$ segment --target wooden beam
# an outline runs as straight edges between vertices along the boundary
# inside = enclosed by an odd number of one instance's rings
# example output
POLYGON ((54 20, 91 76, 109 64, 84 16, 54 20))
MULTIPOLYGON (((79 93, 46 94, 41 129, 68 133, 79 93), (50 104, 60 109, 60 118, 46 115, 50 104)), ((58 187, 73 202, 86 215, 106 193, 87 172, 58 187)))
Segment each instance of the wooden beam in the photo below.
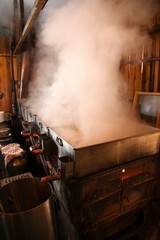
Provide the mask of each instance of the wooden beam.
POLYGON ((21 33, 23 31, 25 24, 25 18, 24 14, 25 16, 24 11, 24 0, 20 0, 20 11, 21 25, 21 33))
MULTIPOLYGON (((154 77, 154 92, 158 92, 158 88, 159 80, 158 82, 159 78, 159 61, 155 61, 154 77)), ((155 40, 156 42, 155 57, 159 57, 160 53, 160 38, 157 37, 155 40)))
MULTIPOLYGON (((150 83, 151 77, 151 66, 152 62, 146 62, 145 65, 145 87, 144 89, 147 93, 149 90, 150 83)), ((146 58, 151 59, 152 57, 152 40, 151 38, 147 40, 147 47, 146 58)))
POLYGON ((22 34, 14 51, 14 54, 17 54, 19 51, 22 45, 31 29, 38 16, 40 12, 43 8, 48 0, 37 0, 34 5, 30 15, 29 16, 29 17, 24 27, 22 34))
POLYGON ((11 41, 15 43, 17 43, 20 37, 19 27, 20 23, 19 12, 19 7, 18 0, 14 0, 13 3, 14 3, 13 8, 13 14, 12 29, 12 37, 11 41))

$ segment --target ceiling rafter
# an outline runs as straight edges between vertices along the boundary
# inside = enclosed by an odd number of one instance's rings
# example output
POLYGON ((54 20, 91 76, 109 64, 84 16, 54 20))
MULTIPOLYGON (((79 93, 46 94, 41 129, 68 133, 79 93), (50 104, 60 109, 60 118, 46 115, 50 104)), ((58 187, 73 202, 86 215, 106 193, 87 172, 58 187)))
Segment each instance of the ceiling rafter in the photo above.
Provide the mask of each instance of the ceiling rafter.
POLYGON ((37 0, 34 5, 31 12, 25 25, 21 36, 20 37, 20 38, 14 50, 14 54, 20 53, 19 52, 19 51, 27 36, 34 24, 40 12, 44 7, 48 0, 37 0))

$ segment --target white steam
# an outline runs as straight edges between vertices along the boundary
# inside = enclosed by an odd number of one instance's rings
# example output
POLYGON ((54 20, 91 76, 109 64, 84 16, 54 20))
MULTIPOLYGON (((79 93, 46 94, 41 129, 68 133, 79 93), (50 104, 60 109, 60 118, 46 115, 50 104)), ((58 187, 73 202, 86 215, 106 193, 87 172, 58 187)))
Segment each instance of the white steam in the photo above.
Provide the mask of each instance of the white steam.
MULTIPOLYGON (((124 127, 128 132, 127 125, 129 121, 128 105, 124 98, 127 86, 125 84, 119 71, 119 66, 122 56, 142 46, 143 38, 139 31, 139 23, 147 24, 145 20, 148 19, 148 14, 150 10, 150 3, 145 1, 131 1, 125 0, 121 1, 105 0, 74 0, 70 1, 61 1, 61 6, 55 7, 53 3, 48 2, 41 17, 40 27, 37 38, 38 38, 34 65, 33 78, 30 85, 30 93, 28 103, 41 119, 65 138, 66 140, 78 143, 95 143, 121 136, 124 131, 124 127)), ((137 127, 133 125, 133 129, 137 127)))

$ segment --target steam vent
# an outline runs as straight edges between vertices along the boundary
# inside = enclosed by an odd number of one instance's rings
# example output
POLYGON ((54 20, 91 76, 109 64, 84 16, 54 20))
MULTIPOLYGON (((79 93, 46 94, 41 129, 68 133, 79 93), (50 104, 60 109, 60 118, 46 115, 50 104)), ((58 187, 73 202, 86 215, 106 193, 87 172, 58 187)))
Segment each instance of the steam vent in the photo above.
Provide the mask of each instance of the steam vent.
POLYGON ((0 240, 160 240, 160 235, 160 0, 23 0, 0 0, 0 240))

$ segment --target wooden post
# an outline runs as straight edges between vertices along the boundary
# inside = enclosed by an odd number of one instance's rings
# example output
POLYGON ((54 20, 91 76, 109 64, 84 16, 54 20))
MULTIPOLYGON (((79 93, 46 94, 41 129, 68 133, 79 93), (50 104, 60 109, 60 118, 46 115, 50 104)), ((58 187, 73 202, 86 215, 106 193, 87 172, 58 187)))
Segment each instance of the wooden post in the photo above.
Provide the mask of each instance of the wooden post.
MULTIPOLYGON (((149 91, 149 87, 151 79, 151 64, 152 64, 151 62, 147 62, 145 65, 145 86, 144 91, 148 92, 149 91)), ((148 39, 147 44, 147 49, 146 58, 151 58, 152 54, 152 49, 151 51, 152 47, 152 39, 148 39)))
MULTIPOLYGON (((159 71, 159 61, 155 61, 154 77, 154 92, 158 92, 158 85, 159 71)), ((160 38, 158 37, 156 37, 155 42, 155 57, 159 57, 160 53, 160 38)))

